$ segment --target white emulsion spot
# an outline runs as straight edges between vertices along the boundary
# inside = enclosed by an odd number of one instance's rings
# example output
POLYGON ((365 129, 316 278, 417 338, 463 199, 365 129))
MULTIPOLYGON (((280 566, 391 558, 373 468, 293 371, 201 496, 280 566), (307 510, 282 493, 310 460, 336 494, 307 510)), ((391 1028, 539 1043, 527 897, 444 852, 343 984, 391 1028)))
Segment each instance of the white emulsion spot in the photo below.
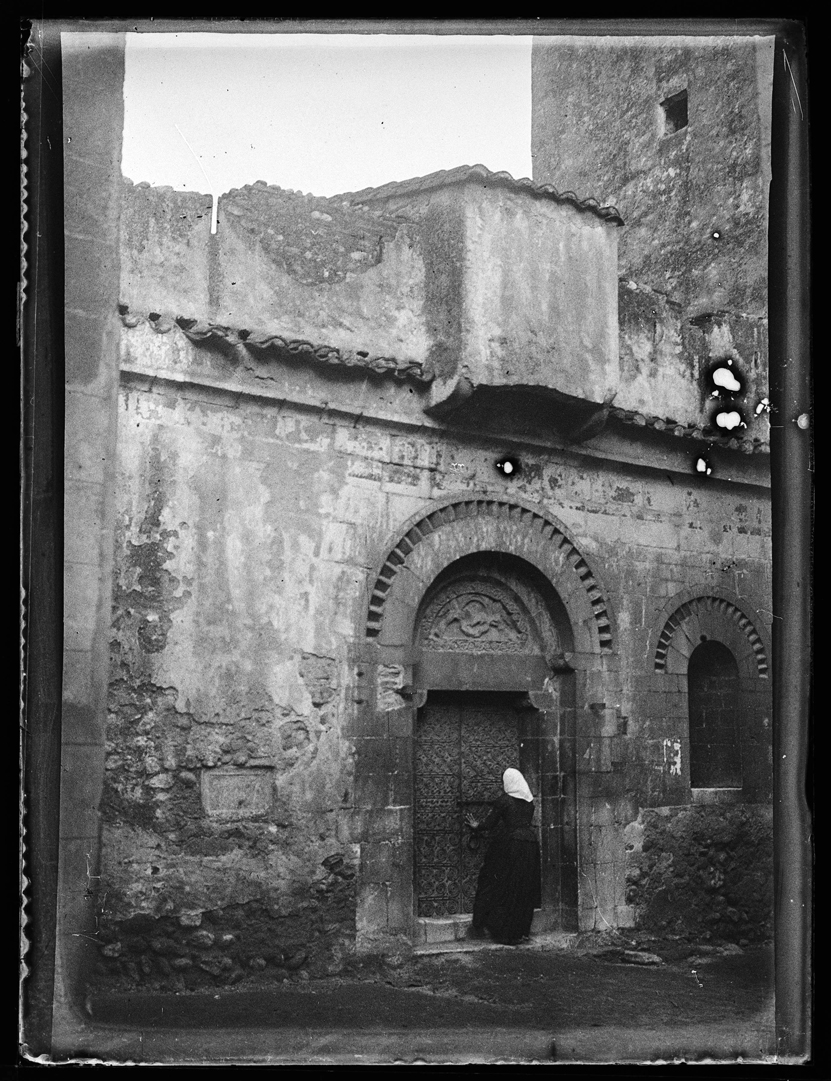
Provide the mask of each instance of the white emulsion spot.
POLYGON ((731 392, 737 392, 741 390, 741 384, 728 368, 719 368, 714 371, 712 377, 713 381, 716 385, 725 389, 731 392))
POLYGON ((736 411, 720 412, 716 417, 716 423, 719 427, 731 430, 743 425, 741 415, 736 411))

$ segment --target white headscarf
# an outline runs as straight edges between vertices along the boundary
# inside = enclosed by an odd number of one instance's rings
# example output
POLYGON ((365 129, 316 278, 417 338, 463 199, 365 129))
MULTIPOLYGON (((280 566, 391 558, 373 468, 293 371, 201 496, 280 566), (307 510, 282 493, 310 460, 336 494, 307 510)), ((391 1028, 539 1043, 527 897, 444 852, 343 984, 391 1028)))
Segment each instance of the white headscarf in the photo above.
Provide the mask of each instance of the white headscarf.
POLYGON ((533 796, 525 779, 519 770, 512 768, 507 768, 503 774, 503 787, 506 794, 529 802, 533 801, 533 796))

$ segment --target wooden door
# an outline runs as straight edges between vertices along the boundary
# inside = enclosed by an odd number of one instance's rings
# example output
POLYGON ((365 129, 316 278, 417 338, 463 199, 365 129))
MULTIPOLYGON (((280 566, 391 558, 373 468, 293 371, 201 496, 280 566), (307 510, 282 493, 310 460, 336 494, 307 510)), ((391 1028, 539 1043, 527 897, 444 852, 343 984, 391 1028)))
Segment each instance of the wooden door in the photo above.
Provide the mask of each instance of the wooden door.
POLYGON ((470 845, 471 832, 464 823, 464 813, 469 810, 481 821, 490 803, 502 794, 502 774, 507 767, 521 768, 520 729, 518 714, 509 697, 497 694, 483 695, 447 692, 442 694, 431 693, 417 720, 415 746, 415 887, 417 916, 427 917, 471 912, 478 875, 487 842, 485 837, 474 850, 470 845))

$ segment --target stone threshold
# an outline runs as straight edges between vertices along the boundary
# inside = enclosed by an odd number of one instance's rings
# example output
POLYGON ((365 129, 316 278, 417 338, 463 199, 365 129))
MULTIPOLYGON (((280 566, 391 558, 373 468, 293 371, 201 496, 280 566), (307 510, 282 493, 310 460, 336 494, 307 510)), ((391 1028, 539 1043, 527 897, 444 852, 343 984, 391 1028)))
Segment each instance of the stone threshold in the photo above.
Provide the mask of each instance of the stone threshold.
POLYGON ((415 945, 413 952, 416 957, 499 950, 568 950, 575 947, 578 936, 576 932, 564 932, 555 931, 533 934, 528 942, 523 942, 514 947, 488 939, 472 939, 462 938, 450 941, 439 941, 415 945))
POLYGON ((472 914, 466 913, 434 917, 420 917, 416 919, 416 930, 414 944, 418 946, 428 946, 454 942, 466 939, 472 920, 472 914))
MULTIPOLYGON (((453 943, 463 941, 472 946, 483 940, 470 940, 468 936, 472 921, 472 913, 461 913, 434 917, 417 917, 415 923, 414 946, 419 947, 453 943)), ((530 934, 537 936, 550 931, 550 916, 546 916, 543 910, 537 909, 534 913, 530 934)))

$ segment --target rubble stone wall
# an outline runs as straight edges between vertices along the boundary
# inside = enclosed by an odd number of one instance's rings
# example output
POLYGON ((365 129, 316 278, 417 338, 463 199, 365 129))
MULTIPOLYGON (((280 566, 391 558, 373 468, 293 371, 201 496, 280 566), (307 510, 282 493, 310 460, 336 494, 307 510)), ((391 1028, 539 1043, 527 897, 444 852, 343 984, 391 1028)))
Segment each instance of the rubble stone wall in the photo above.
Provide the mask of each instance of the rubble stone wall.
POLYGON ((772 810, 770 805, 755 804, 742 806, 693 806, 644 809, 623 831, 627 858, 626 901, 637 909, 637 927, 656 933, 683 933, 692 938, 712 938, 744 945, 772 936, 772 810))

